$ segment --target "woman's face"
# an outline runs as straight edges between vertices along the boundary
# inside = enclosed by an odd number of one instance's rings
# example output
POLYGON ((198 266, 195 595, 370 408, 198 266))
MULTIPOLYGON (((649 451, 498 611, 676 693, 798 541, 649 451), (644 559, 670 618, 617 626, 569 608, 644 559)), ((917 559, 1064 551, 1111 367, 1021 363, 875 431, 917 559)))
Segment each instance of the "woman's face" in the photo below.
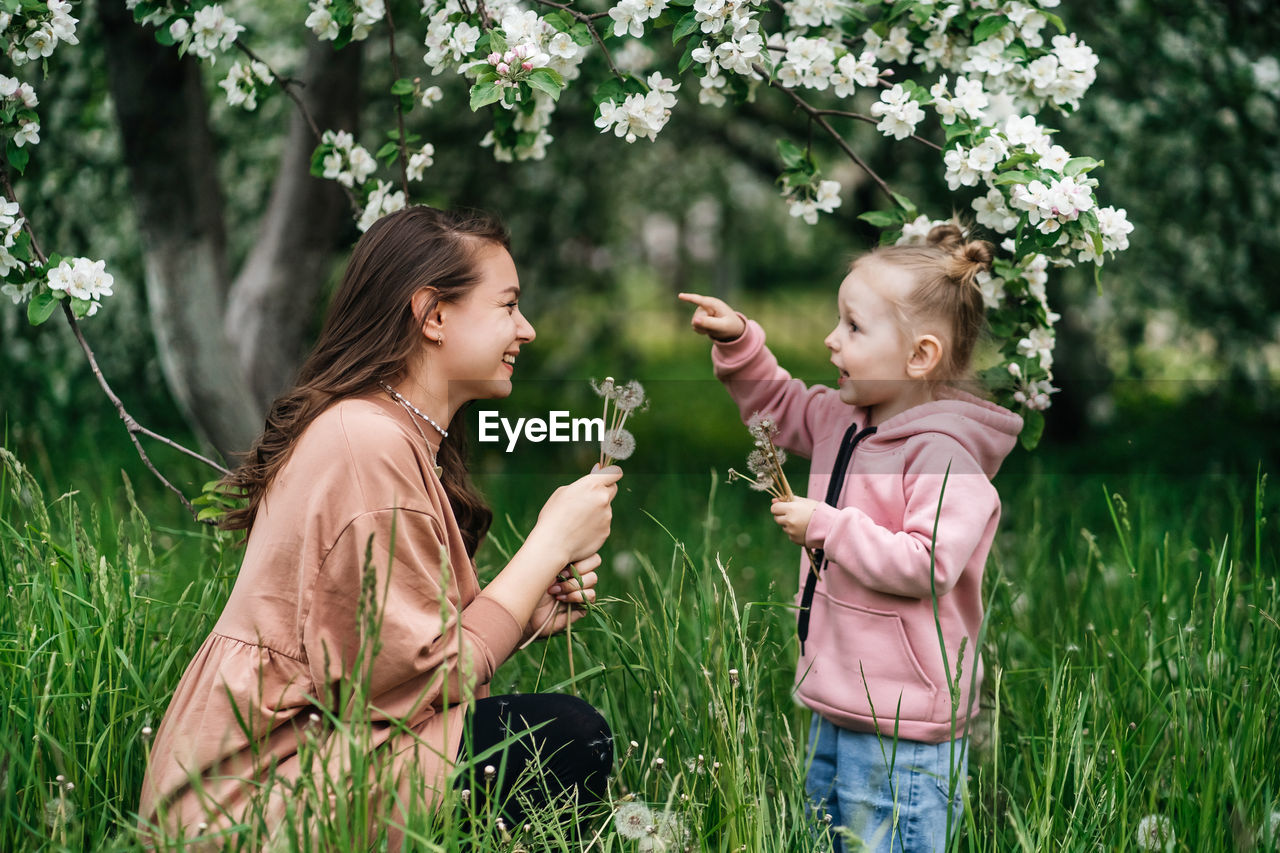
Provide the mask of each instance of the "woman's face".
POLYGON ((515 265, 507 249, 493 244, 487 244, 477 252, 476 263, 479 283, 457 302, 439 305, 443 343, 440 347, 431 346, 427 356, 446 385, 448 398, 454 405, 477 399, 503 398, 511 393, 511 380, 521 346, 535 339, 535 330, 519 311, 520 289, 515 265))

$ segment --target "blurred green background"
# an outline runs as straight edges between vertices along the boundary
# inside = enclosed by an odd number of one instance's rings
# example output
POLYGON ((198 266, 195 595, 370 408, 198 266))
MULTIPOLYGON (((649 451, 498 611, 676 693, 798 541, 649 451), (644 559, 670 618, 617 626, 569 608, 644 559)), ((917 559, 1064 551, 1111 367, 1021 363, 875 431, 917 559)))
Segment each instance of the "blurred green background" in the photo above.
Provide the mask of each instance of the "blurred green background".
MULTIPOLYGON (((1126 2, 1077 2, 1060 12, 1100 57, 1099 78, 1078 114, 1056 121, 1068 150, 1105 160, 1099 201, 1125 208, 1135 226, 1130 248, 1104 267, 1099 290, 1090 269, 1055 271, 1049 287, 1061 320, 1056 365, 1057 394, 1038 464, 1055 470, 1148 471, 1182 475, 1274 469, 1280 410, 1280 291, 1273 282, 1280 261, 1279 64, 1273 51, 1280 29, 1266 2, 1126 2)), ((814 228, 789 218, 774 186, 777 136, 805 139, 805 120, 771 90, 733 113, 698 106, 693 78, 659 141, 628 144, 593 128, 588 90, 569 89, 550 130, 556 138, 545 161, 504 164, 478 145, 489 118, 468 113, 459 81, 429 79, 414 41, 400 49, 412 72, 446 88, 443 105, 410 114, 410 126, 437 147, 421 202, 486 208, 507 221, 538 340, 522 356, 515 395, 493 408, 513 418, 566 408, 578 415, 595 411, 586 378, 613 375, 648 382, 655 405, 636 421, 639 471, 703 473, 737 463, 747 446, 731 405, 711 380, 706 342, 686 331, 689 310, 673 298, 680 289, 715 293, 762 322, 785 366, 814 381, 831 380, 821 340, 834 318, 833 294, 849 258, 877 238, 855 215, 883 204, 865 176, 815 139, 822 167, 845 183, 844 204, 814 228)), ((106 375, 142 424, 180 440, 197 443, 164 382, 143 290, 143 252, 107 74, 107 51, 99 19, 107 3, 82 7, 81 47, 57 52, 41 92, 42 142, 17 189, 45 250, 105 257, 117 284, 103 311, 83 325, 106 375)), ((0 417, 8 445, 51 485, 119 488, 114 469, 126 469, 144 494, 153 486, 61 319, 33 330, 18 307, 0 305, 0 417)), ((292 105, 277 93, 251 114, 226 106, 216 85, 223 70, 204 72, 225 214, 228 266, 238 268, 256 239, 292 105)), ((891 184, 938 218, 970 200, 946 192, 940 164, 927 149, 902 148, 860 123, 849 131, 851 143, 891 184)), ((284 67, 297 63, 305 46, 290 4, 267 3, 238 10, 270 59, 284 67)), ((360 72, 365 145, 390 121, 386 45, 369 42, 360 72)), ((478 472, 576 471, 581 458, 526 444, 510 455, 489 444, 474 449, 478 472)), ((344 259, 339 249, 328 282, 298 281, 298 309, 318 317, 344 259)), ((157 459, 191 492, 209 475, 156 447, 157 459)), ((1030 471, 1031 461, 1019 450, 1007 470, 1030 471)), ((656 56, 673 49, 656 40, 656 56)))

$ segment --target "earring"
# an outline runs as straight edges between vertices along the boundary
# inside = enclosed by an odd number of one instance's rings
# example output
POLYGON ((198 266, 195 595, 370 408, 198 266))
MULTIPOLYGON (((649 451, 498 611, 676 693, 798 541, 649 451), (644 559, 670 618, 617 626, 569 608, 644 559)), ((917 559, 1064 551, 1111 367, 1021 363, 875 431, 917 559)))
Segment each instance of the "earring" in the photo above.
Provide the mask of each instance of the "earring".
POLYGON ((443 345, 443 338, 442 336, 434 339, 434 341, 438 347, 443 345))

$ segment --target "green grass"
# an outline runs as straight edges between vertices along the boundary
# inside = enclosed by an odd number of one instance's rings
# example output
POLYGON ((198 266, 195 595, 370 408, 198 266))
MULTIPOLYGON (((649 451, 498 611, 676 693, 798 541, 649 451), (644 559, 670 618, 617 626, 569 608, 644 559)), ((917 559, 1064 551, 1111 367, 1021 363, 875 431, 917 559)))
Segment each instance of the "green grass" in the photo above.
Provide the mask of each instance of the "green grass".
MULTIPOLYGON (((1000 480, 1005 516, 987 574, 989 621, 983 650, 987 667, 958 850, 1135 849, 1138 821, 1150 814, 1171 820, 1178 850, 1275 849, 1280 842, 1270 816, 1280 808, 1280 731, 1273 719, 1280 702, 1280 610, 1273 500, 1256 477, 1065 474, 1034 459, 1000 480)), ((802 793, 808 713, 791 699, 796 553, 771 523, 761 495, 686 471, 625 477, 602 575, 603 606, 573 628, 575 679, 571 682, 564 636, 526 649, 498 670, 494 692, 572 689, 603 710, 615 730, 618 756, 610 792, 615 804, 630 798, 676 814, 695 851, 815 849, 802 793)), ((157 726, 174 686, 228 595, 240 552, 225 538, 180 522, 153 529, 147 515, 173 517, 149 485, 144 513, 118 476, 105 494, 44 491, 8 454, 0 467, 0 686, 4 718, 0 768, 0 849, 138 849, 134 814, 148 747, 142 729, 157 726)), ((508 835, 453 794, 435 814, 414 810, 402 819, 420 849, 639 849, 603 815, 586 823, 590 836, 572 837, 550 818, 508 835)), ((365 787, 343 788, 336 810, 309 808, 325 791, 299 789, 282 849, 352 849, 377 802, 365 787)), ((529 527, 552 484, 547 475, 506 473, 481 477, 500 519, 479 561, 490 575, 529 527)), ((232 839, 247 850, 264 841, 260 827, 247 826, 232 839)), ((112 479, 99 472, 84 477, 95 485, 112 479)))

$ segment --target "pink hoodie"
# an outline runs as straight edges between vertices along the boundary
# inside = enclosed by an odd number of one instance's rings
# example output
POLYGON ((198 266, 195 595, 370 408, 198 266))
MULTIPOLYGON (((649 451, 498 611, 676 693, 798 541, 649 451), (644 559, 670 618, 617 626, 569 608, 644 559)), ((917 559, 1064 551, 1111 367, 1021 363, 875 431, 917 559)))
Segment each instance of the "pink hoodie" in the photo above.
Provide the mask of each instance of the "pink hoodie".
MULTIPOLYGON (((811 611, 809 635, 797 668, 797 694, 812 709, 840 727, 935 743, 952 739, 952 703, 937 632, 940 623, 952 680, 960 677, 954 736, 964 735, 971 710, 970 689, 982 686, 982 664, 975 652, 983 611, 981 592, 983 571, 1000 516, 1000 499, 990 480, 1016 442, 1023 420, 1009 411, 965 393, 942 386, 941 398, 898 414, 857 445, 836 508, 823 503, 810 518, 806 545, 825 549, 827 563, 818 583, 811 611), (938 616, 935 620, 930 578, 931 546, 938 616)), ((757 411, 773 414, 779 425, 777 445, 812 460, 808 497, 823 501, 843 435, 851 422, 865 428, 868 411, 842 403, 835 388, 806 385, 779 367, 758 324, 749 320, 744 335, 713 347, 714 369, 740 408, 744 421, 757 411)), ((810 566, 801 552, 801 587, 810 566)))

